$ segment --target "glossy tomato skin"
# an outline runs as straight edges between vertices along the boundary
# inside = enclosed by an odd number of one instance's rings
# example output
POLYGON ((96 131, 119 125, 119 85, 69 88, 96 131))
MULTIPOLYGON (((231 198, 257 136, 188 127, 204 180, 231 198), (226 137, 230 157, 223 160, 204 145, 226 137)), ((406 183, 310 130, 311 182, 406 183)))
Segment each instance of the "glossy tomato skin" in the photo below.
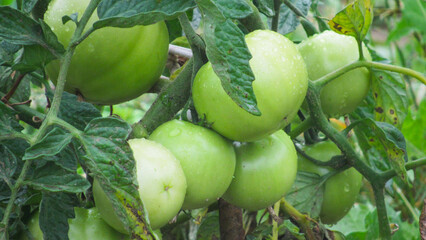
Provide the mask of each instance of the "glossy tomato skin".
MULTIPOLYGON (((155 142, 144 139, 133 139, 128 141, 134 155, 136 163, 136 170, 140 196, 148 213, 151 226, 153 229, 157 229, 167 224, 173 217, 177 215, 183 203, 187 187, 185 175, 179 162, 171 152, 161 145, 155 142)), ((126 233, 125 227, 114 213, 114 209, 112 204, 96 179, 93 185, 93 192, 95 203, 99 210, 103 219, 114 228, 120 232, 126 233)))
MULTIPOLYGON (((137 26, 130 28, 118 28, 108 27, 96 30, 76 48, 68 73, 65 90, 71 93, 81 94, 86 101, 98 104, 117 104, 137 97, 151 88, 161 75, 167 59, 168 51, 168 32, 164 21, 148 26, 137 26)), ((44 16, 44 20, 49 24, 61 43, 66 47, 69 43, 75 28, 75 22, 69 21, 63 26, 61 17, 78 12, 78 16, 81 17, 90 0, 54 0, 50 4, 48 9, 44 16)), ((60 63, 58 59, 48 64, 46 70, 51 80, 55 83, 58 76, 60 63)), ((98 19, 96 10, 87 25, 86 30, 98 19)))
POLYGON ((204 65, 197 74, 193 86, 193 97, 195 108, 200 116, 205 116, 207 121, 212 124, 212 128, 222 135, 232 140, 247 142, 261 139, 288 125, 297 112, 305 97, 308 83, 307 72, 305 64, 295 45, 285 37, 275 32, 267 30, 257 30, 247 35, 245 39, 248 47, 253 57, 250 61, 250 65, 255 77, 253 87, 257 101, 257 105, 262 114, 261 116, 254 116, 239 107, 224 91, 219 78, 215 73, 210 62, 204 65))
MULTIPOLYGON (((353 205, 359 193, 362 183, 362 176, 358 171, 353 168, 350 168, 331 177, 326 181, 323 201, 320 214, 321 221, 326 224, 334 224, 346 215, 353 205)), ((333 156, 340 155, 341 153, 338 147, 331 141, 317 143, 312 146, 305 146, 303 149, 305 153, 312 157, 321 161, 329 161, 333 156)), ((299 155, 298 164, 298 171, 302 171, 314 173, 322 176, 333 170, 331 168, 318 166, 299 155)))
POLYGON ((223 199, 236 206, 252 211, 260 210, 272 205, 283 197, 291 187, 295 180, 297 169, 297 154, 292 141, 289 136, 281 130, 263 139, 254 142, 234 144, 237 157, 237 163, 235 172, 235 176, 227 192, 223 195, 223 199))
MULTIPOLYGON (((309 79, 314 81, 323 76, 359 59, 358 45, 354 37, 339 34, 332 31, 324 31, 305 40, 298 45, 298 49, 302 55, 307 67, 309 75, 309 79)), ((330 117, 338 117, 351 112, 357 107, 368 93, 370 86, 370 74, 367 68, 358 68, 348 72, 329 83, 322 89, 320 97, 321 101, 321 105, 324 113, 330 117)), ((363 44, 363 51, 364 57, 368 60, 372 59, 366 47, 363 44)))
MULTIPOLYGON (((82 208, 75 208, 75 218, 68 220, 69 225, 69 229, 68 236, 70 240, 92 240, 96 239, 109 240, 128 240, 131 238, 127 235, 121 234, 110 227, 107 223, 103 221, 97 208, 86 209, 82 208)), ((28 224, 28 228, 34 240, 43 240, 43 234, 39 226, 39 212, 35 213, 28 224)), ((22 234, 19 240, 28 240, 28 237, 22 234)))
POLYGON ((235 153, 233 148, 231 142, 221 136, 212 130, 187 122, 178 120, 172 120, 161 125, 150 135, 149 139, 158 142, 170 150, 180 162, 186 177, 188 186, 182 209, 194 209, 208 206, 222 196, 231 182, 235 167, 235 153))

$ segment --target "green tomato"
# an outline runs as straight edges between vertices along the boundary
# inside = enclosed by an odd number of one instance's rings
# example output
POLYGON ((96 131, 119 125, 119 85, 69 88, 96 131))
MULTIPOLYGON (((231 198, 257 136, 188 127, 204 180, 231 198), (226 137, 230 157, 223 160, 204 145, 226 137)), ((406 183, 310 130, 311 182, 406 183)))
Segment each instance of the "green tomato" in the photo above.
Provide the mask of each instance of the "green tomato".
MULTIPOLYGON (((155 142, 144 139, 131 139, 129 144, 133 152, 136 163, 136 169, 137 179, 139 186, 139 193, 141 198, 148 213, 150 224, 153 229, 157 229, 167 224, 180 210, 184 200, 187 185, 185 175, 179 162, 171 152, 161 145, 155 142)), ((116 215, 112 204, 96 178, 93 185, 93 192, 95 203, 104 220, 118 231, 126 233, 125 227, 116 215)))
POLYGON ((231 143, 220 135, 213 131, 191 123, 177 120, 173 120, 160 125, 148 138, 161 144, 170 150, 180 162, 186 177, 188 187, 182 209, 194 209, 208 206, 222 196, 231 182, 235 167, 235 153, 231 143))
MULTIPOLYGON (((323 197, 323 202, 321 207, 320 218, 323 223, 328 224, 333 224, 335 223, 345 216, 353 205, 359 193, 362 183, 362 176, 358 171, 353 168, 350 168, 331 177, 325 182, 325 191, 323 197)), ((306 154, 321 161, 328 161, 334 156, 342 154, 337 146, 331 141, 317 143, 312 146, 305 146, 303 149, 306 154)), ((302 171, 314 173, 322 176, 334 170, 330 168, 318 166, 299 155, 298 167, 298 171, 302 171)))
POLYGON ((235 149, 237 157, 235 176, 230 186, 227 191, 223 196, 225 200, 232 204, 250 211, 254 211, 268 207, 281 199, 291 187, 295 180, 297 169, 297 154, 293 144, 290 138, 284 131, 281 130, 263 139, 254 142, 246 143, 239 143, 235 144, 235 149))
MULTIPOLYGON (((68 71, 65 90, 71 93, 80 94, 86 101, 98 104, 111 105, 133 99, 150 89, 159 78, 165 65, 168 54, 168 32, 164 21, 148 26, 137 26, 130 28, 117 28, 109 27, 98 29, 77 46, 68 71)), ((68 46, 77 24, 71 21, 62 25, 62 16, 77 13, 80 18, 91 0, 53 0, 44 16, 44 20, 49 24, 63 46, 68 46)), ((60 67, 60 60, 54 60, 46 68, 49 77, 56 83, 60 67)), ((99 18, 95 10, 87 25, 86 30, 99 18)))
MULTIPOLYGON (((122 234, 116 231, 103 221, 97 209, 97 208, 86 209, 82 208, 74 208, 75 212, 75 218, 71 219, 68 219, 69 226, 68 237, 71 240, 95 240, 93 239, 112 240, 129 239, 131 238, 127 235, 122 234)), ((34 240, 43 240, 43 234, 40 228, 39 223, 39 212, 35 213, 28 224, 28 228, 34 240)), ((20 240, 27 240, 28 238, 25 234, 21 234, 20 240)))
POLYGON ((222 87, 220 79, 215 73, 210 62, 204 65, 195 76, 193 87, 193 99, 196 110, 200 116, 205 116, 207 121, 212 124, 212 128, 222 135, 230 139, 240 141, 253 141, 263 138, 284 127, 290 123, 300 107, 306 94, 308 82, 306 66, 295 45, 285 37, 275 32, 267 30, 257 30, 247 35, 245 39, 248 47, 253 57, 250 61, 250 65, 255 77, 253 88, 257 101, 257 105, 262 114, 261 116, 254 116, 242 109, 230 98, 222 87))
MULTIPOLYGON (((307 67, 310 79, 314 81, 323 76, 357 60, 359 56, 357 41, 352 37, 339 34, 332 31, 325 31, 309 38, 298 45, 298 49, 302 55, 307 67)), ((352 112, 361 102, 368 93, 370 86, 370 74, 367 68, 357 68, 346 73, 335 79, 324 87, 321 92, 320 98, 321 102, 321 106, 325 114, 331 117, 337 117, 352 112)), ((363 44, 363 50, 364 56, 367 60, 371 60, 371 56, 363 44)))

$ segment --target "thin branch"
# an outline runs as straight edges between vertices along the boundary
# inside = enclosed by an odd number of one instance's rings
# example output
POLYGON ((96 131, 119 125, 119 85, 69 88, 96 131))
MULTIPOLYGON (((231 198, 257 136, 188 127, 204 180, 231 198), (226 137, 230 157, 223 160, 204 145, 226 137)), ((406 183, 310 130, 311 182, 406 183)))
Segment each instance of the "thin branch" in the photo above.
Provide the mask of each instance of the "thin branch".
POLYGON ((17 89, 23 78, 25 77, 26 73, 19 75, 17 79, 15 81, 12 87, 9 91, 5 96, 1 98, 1 101, 5 103, 8 103, 9 99, 10 99, 17 89))
POLYGON ((192 49, 190 49, 183 47, 171 44, 169 46, 169 54, 171 54, 181 56, 189 59, 192 58, 193 54, 191 50, 192 49))

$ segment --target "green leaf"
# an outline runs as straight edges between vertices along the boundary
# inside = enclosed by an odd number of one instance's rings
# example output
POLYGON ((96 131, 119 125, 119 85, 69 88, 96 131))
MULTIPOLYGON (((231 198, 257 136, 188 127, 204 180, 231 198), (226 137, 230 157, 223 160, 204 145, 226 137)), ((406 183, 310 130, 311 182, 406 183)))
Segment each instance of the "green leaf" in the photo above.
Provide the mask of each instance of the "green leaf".
POLYGON ((274 6, 274 0, 255 0, 254 2, 257 7, 261 13, 265 14, 268 17, 272 17, 275 15, 274 6))
POLYGON ((36 4, 38 0, 23 0, 22 3, 22 10, 27 13, 31 13, 31 12, 36 4))
POLYGON ((424 40, 426 36, 426 24, 421 24, 426 18, 426 2, 419 0, 405 0, 403 5, 402 14, 402 18, 398 22, 395 28, 394 27, 388 36, 388 41, 394 41, 399 39, 402 37, 407 35, 412 32, 417 31, 422 34, 424 40))
MULTIPOLYGON (((277 32, 278 32, 284 35, 294 31, 296 28, 300 23, 300 22, 297 15, 290 9, 284 4, 283 3, 280 7, 280 12, 277 32)), ((305 15, 307 15, 310 8, 311 2, 311 0, 290 0, 291 3, 295 6, 305 15)))
POLYGON ((72 135, 64 130, 60 128, 55 128, 48 133, 37 143, 27 149, 23 159, 24 160, 36 159, 45 156, 54 156, 60 152, 65 147, 70 143, 72 139, 72 135))
POLYGON ((69 145, 63 149, 60 153, 54 156, 47 156, 42 158, 43 161, 49 161, 54 163, 64 169, 68 171, 74 172, 76 171, 78 167, 78 163, 77 154, 70 145, 69 143, 69 145))
POLYGON ((232 99, 236 104, 251 114, 258 116, 261 114, 257 106, 256 98, 252 86, 254 80, 254 76, 249 64, 249 61, 252 57, 246 45, 243 32, 229 19, 226 19, 216 4, 210 0, 197 0, 198 6, 203 14, 206 49, 207 56, 211 63, 215 72, 221 80, 222 85, 225 91, 232 99))
POLYGON ((0 136, 8 135, 13 134, 17 132, 19 132, 23 130, 23 128, 18 122, 15 116, 16 112, 7 106, 1 101, 0 102, 0 136))
POLYGON ((324 182, 320 176, 316 174, 301 171, 297 173, 295 182, 292 186, 291 190, 286 194, 286 200, 299 211, 303 213, 308 213, 310 217, 314 218, 318 217, 320 212, 323 199, 324 189, 325 187, 324 182))
POLYGON ((197 240, 207 240, 220 239, 219 220, 219 215, 218 211, 214 211, 209 213, 208 213, 206 217, 204 217, 197 232, 197 240))
POLYGON ((0 23, 0 37, 7 41, 13 42, 14 44, 31 45, 37 44, 49 50, 53 55, 59 55, 65 52, 64 48, 59 42, 54 34, 48 26, 42 21, 39 23, 29 17, 23 13, 15 9, 5 6, 7 7, 0 7, 0 19, 3 19, 0 23))
POLYGON ((126 141, 131 131, 129 124, 122 120, 115 118, 96 118, 91 121, 86 128, 81 138, 84 149, 87 154, 85 158, 86 164, 92 173, 97 179, 108 197, 109 197, 119 218, 133 235, 140 237, 142 239, 146 238, 151 239, 155 237, 146 224, 147 221, 144 207, 140 199, 135 174, 135 162, 132 151, 126 141))
POLYGON ((78 203, 76 198, 74 194, 61 193, 57 193, 43 192, 40 207, 39 223, 45 240, 57 240, 61 239, 68 240, 68 232, 69 228, 68 219, 75 217, 74 208, 78 203))
POLYGON ((12 152, 6 147, 2 145, 0 145, 0 160, 1 158, 0 165, 0 178, 4 180, 3 181, 11 183, 12 181, 10 180, 13 176, 16 170, 18 164, 17 163, 17 159, 13 152, 12 152))
POLYGON ((214 3, 226 18, 239 19, 244 18, 253 13, 253 12, 250 6, 246 1, 234 0, 213 0, 214 3))
MULTIPOLYGON (((76 95, 65 92, 63 92, 60 109, 58 115, 58 117, 62 119, 75 127, 80 130, 83 131, 89 122, 94 119, 102 116, 100 112, 96 107, 89 103, 85 102, 78 101, 78 99, 76 95)), ((48 92, 47 95, 52 102, 53 98, 53 92, 48 92)))
POLYGON ((125 28, 137 25, 149 25, 161 21, 175 18, 179 15, 195 7, 195 4, 193 0, 160 0, 162 1, 154 0, 102 0, 97 9, 99 20, 92 25, 96 29, 108 26, 121 27, 125 28))
POLYGON ((0 67, 1 65, 5 65, 9 66, 13 64, 16 52, 21 49, 21 46, 10 43, 6 41, 0 39, 0 67))
POLYGON ((391 72, 379 70, 371 69, 372 79, 372 87, 373 95, 375 102, 375 120, 389 123, 393 125, 398 128, 401 128, 402 123, 403 123, 407 113, 408 103, 408 99, 405 88, 405 83, 399 74, 391 72))
POLYGON ((336 15, 333 19, 329 21, 329 25, 333 31, 342 34, 352 36, 361 41, 365 38, 372 23, 373 17, 373 6, 370 0, 356 0, 352 3, 336 14, 336 15))
POLYGON ((19 62, 13 65, 13 70, 16 70, 21 72, 22 73, 31 72, 44 67, 48 63, 56 58, 47 50, 41 46, 39 45, 26 45, 28 46, 24 46, 24 49, 22 57, 19 62))
POLYGON ((362 123, 363 127, 359 129, 367 136, 369 141, 370 145, 374 146, 378 148, 382 147, 386 153, 387 159, 392 167, 396 172, 401 179, 407 183, 408 183, 407 174, 405 167, 405 163, 407 159, 406 146, 404 135, 394 126, 388 123, 375 121, 370 118, 366 118, 358 121, 351 124, 352 127, 362 123))
POLYGON ((52 192, 58 192, 79 193, 84 192, 89 189, 91 185, 86 179, 75 172, 70 172, 55 164, 51 162, 49 162, 41 167, 36 169, 34 174, 30 179, 25 181, 25 185, 26 184, 36 189, 52 192))
MULTIPOLYGON (((426 143, 425 139, 426 133, 426 98, 421 101, 418 111, 410 110, 408 115, 404 122, 401 130, 405 138, 425 155, 426 155, 426 143)), ((419 158, 424 156, 416 156, 419 158)))

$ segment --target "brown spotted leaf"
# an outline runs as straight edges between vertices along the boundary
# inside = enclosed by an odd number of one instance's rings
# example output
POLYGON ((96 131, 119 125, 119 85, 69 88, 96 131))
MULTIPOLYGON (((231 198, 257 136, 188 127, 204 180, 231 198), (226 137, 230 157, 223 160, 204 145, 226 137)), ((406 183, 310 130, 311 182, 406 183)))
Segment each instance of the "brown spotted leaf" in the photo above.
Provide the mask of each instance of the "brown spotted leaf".
POLYGON ((373 96, 375 100, 375 120, 389 123, 400 129, 405 118, 407 114, 408 104, 408 99, 405 88, 405 84, 400 75, 396 73, 385 71, 373 69, 371 70, 372 78, 372 86, 373 96))
POLYGON ((359 128, 362 132, 369 140, 369 144, 377 148, 382 148, 387 155, 383 159, 387 160, 391 166, 402 180, 408 183, 407 174, 405 167, 405 163, 407 159, 406 146, 406 142, 403 134, 396 127, 391 124, 384 122, 375 121, 370 118, 366 118, 352 123, 350 126, 352 128, 359 124, 363 126, 362 128, 359 128))
POLYGON ((363 40, 367 33, 372 22, 373 18, 372 12, 373 12, 371 0, 357 0, 345 8, 336 14, 336 15, 333 19, 329 21, 329 25, 333 31, 346 35, 352 36, 359 40, 363 40))
POLYGON ((80 139, 86 153, 85 162, 92 174, 99 182, 113 206, 115 212, 118 217, 132 235, 132 239, 157 239, 157 236, 154 234, 149 226, 145 209, 139 195, 136 177, 135 161, 130 147, 126 141, 131 131, 129 124, 122 120, 110 117, 108 118, 96 118, 90 121, 80 139))

